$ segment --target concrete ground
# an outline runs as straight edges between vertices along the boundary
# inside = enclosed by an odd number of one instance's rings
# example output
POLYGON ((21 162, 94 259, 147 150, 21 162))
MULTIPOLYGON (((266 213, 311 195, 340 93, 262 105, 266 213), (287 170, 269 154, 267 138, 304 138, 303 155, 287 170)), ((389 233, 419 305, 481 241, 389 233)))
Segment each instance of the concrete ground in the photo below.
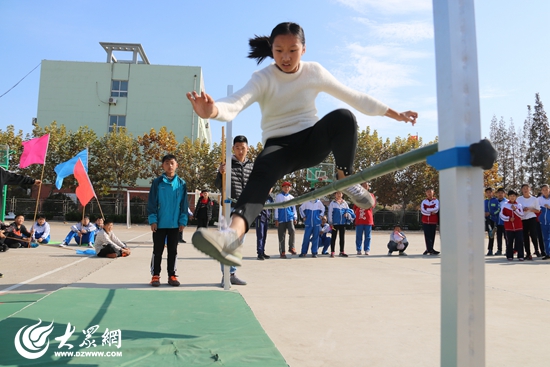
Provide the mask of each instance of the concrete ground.
MULTIPOLYGON (((388 232, 373 232, 371 256, 356 256, 354 232, 347 231, 346 248, 350 258, 328 257, 278 259, 277 231, 269 230, 266 252, 273 257, 262 262, 255 259, 255 233, 251 232, 245 239, 243 267, 238 271, 238 276, 247 281, 248 286, 234 286, 231 291, 240 292, 269 336, 273 341, 290 366, 440 366, 440 258, 420 255, 424 250, 422 233, 409 233, 408 257, 387 256, 388 232)), ((550 335, 550 291, 549 287, 550 261, 510 262, 500 257, 486 257, 486 366, 542 366, 548 364, 545 346, 550 335)), ((48 293, 63 287, 156 289, 149 286, 149 269, 152 247, 149 226, 135 226, 130 229, 117 224, 114 230, 118 237, 129 243, 133 252, 129 258, 105 259, 76 255, 74 249, 41 246, 34 249, 12 249, 0 255, 0 293, 48 293)), ((161 276, 162 288, 177 291, 219 289, 221 274, 219 264, 200 253, 188 242, 179 246, 178 273, 182 285, 177 288, 168 286, 165 270, 161 276)), ((52 223, 52 240, 61 240, 70 228, 68 224, 52 223)), ((195 228, 187 228, 183 236, 189 241, 195 228)), ((297 232, 297 248, 301 246, 303 230, 297 232)), ((439 236, 435 247, 440 250, 439 236)))

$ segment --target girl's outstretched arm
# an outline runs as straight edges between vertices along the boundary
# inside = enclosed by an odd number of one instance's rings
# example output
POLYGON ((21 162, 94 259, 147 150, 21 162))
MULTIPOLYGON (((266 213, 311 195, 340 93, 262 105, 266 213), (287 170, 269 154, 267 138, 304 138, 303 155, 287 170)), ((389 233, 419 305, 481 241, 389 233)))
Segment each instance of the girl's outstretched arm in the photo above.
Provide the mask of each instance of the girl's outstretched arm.
POLYGON ((195 90, 186 94, 193 107, 194 111, 203 119, 214 118, 218 115, 218 110, 212 97, 203 91, 202 91, 200 96, 195 90))

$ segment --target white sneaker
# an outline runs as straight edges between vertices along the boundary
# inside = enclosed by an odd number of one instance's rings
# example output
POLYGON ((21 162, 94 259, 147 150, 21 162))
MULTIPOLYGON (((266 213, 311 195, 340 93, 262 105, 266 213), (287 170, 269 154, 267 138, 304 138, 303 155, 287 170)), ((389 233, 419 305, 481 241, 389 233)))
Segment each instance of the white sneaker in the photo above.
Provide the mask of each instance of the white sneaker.
POLYGON ((374 204, 374 200, 372 195, 360 185, 356 184, 342 190, 342 192, 346 194, 354 204, 363 209, 368 209, 372 208, 374 204))
POLYGON ((88 243, 88 247, 93 248, 94 248, 94 244, 92 243, 88 243))
POLYGON ((59 247, 67 247, 67 244, 65 242, 61 242, 63 243, 59 244, 59 247))
POLYGON ((209 230, 205 228, 200 228, 193 234, 192 241, 195 248, 225 265, 234 266, 242 266, 242 255, 240 251, 241 243, 235 231, 227 229, 222 231, 216 230, 209 230))

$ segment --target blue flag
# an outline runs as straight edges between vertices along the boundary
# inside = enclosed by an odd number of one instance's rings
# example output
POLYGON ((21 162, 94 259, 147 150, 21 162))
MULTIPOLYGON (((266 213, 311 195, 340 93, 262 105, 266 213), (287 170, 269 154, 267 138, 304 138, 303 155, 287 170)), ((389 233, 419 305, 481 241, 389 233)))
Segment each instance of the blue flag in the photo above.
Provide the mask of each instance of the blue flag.
POLYGON ((63 182, 64 178, 73 174, 74 168, 79 158, 80 158, 87 173, 88 170, 88 150, 84 149, 83 151, 79 152, 76 156, 65 162, 58 164, 54 169, 57 175, 56 181, 56 185, 57 189, 61 189, 63 182))

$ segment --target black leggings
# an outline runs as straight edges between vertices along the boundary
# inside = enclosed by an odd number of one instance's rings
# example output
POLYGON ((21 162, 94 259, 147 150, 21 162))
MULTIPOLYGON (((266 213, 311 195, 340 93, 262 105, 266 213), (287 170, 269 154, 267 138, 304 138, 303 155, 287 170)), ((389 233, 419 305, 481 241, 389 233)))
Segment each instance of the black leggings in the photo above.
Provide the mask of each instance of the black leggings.
POLYGON ((346 226, 344 225, 333 225, 332 235, 331 242, 331 252, 335 252, 335 248, 337 235, 339 235, 339 240, 340 252, 344 254, 345 238, 345 234, 346 226))
POLYGON ((312 127, 291 135, 268 139, 264 148, 256 160, 248 181, 237 202, 236 207, 232 215, 238 215, 244 219, 247 227, 246 232, 264 207, 265 199, 276 182, 286 174, 302 169, 314 166, 320 163, 332 152, 335 159, 336 167, 349 176, 352 172, 357 142, 357 123, 354 115, 348 109, 339 109, 329 113, 321 119, 312 127))

